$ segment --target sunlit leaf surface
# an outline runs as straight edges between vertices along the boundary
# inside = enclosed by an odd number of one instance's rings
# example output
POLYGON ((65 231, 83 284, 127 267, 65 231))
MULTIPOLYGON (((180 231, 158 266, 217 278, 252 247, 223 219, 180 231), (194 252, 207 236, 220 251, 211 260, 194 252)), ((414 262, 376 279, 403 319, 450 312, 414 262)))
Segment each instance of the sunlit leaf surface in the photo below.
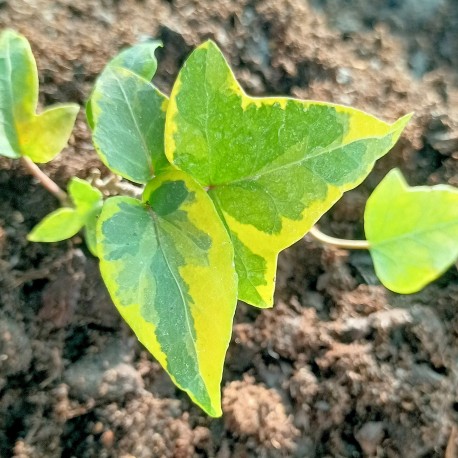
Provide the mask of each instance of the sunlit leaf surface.
POLYGON ((395 169, 390 172, 379 185, 368 200, 365 211, 365 230, 377 276, 386 287, 396 292, 405 294, 417 292, 430 282, 437 278, 455 262, 458 256, 458 189, 446 185, 409 187, 405 181, 400 171, 395 169))
POLYGON ((188 59, 179 74, 170 98, 165 127, 165 145, 167 158, 177 167, 193 176, 201 185, 209 188, 209 194, 228 229, 234 245, 236 267, 239 279, 239 298, 256 306, 265 307, 272 306, 277 257, 279 252, 301 238, 312 226, 341 196, 343 192, 355 187, 367 176, 377 159, 387 153, 397 140, 410 116, 405 117, 391 125, 355 109, 326 103, 305 101, 286 98, 253 98, 246 95, 239 85, 220 51, 213 42, 209 41, 197 48, 188 59))
POLYGON ((6 30, 0 36, 0 155, 11 158, 28 157, 36 163, 45 163, 54 158, 66 145, 72 131, 79 108, 78 104, 63 104, 50 106, 40 114, 36 114, 38 99, 38 78, 36 64, 30 46, 25 37, 10 30, 6 30))

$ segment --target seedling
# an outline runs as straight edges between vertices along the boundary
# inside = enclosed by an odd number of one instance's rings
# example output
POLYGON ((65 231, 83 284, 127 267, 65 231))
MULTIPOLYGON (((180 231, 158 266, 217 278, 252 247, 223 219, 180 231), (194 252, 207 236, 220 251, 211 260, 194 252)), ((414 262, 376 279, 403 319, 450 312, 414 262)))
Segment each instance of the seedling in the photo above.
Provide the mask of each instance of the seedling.
MULTIPOLYGON (((140 340, 168 372, 176 385, 188 393, 192 400, 212 416, 221 416, 220 387, 224 358, 229 343, 237 298, 260 308, 272 307, 277 254, 310 231, 321 239, 341 244, 346 242, 325 236, 312 226, 345 192, 361 183, 371 170, 375 162, 395 144, 411 115, 405 116, 393 124, 388 124, 358 110, 333 104, 284 98, 252 98, 243 92, 218 47, 209 40, 193 52, 180 71, 169 99, 151 83, 157 65, 154 53, 159 43, 145 43, 126 50, 109 63, 97 81, 86 109, 95 147, 104 164, 115 173, 138 185, 142 192, 141 200, 123 195, 106 199, 100 214, 101 195, 80 180, 73 180, 68 187, 75 208, 58 210, 37 226, 28 237, 32 240, 57 240, 70 236, 84 226, 92 228, 97 217, 96 238, 90 228, 92 250, 99 257, 101 273, 115 305, 140 340), (55 236, 50 229, 66 218, 68 229, 55 236)), ((416 212, 410 221, 399 222, 399 214, 407 215, 406 205, 422 207, 421 195, 429 193, 423 187, 421 192, 408 191, 398 172, 392 172, 369 199, 366 214, 366 229, 369 241, 347 242, 349 247, 370 248, 378 274, 383 282, 394 289, 407 282, 420 288, 449 266, 458 255, 456 243, 458 216, 456 210, 427 218, 418 226, 416 212), (401 263, 394 269, 386 259, 396 257, 401 241, 431 244, 432 251, 444 251, 443 260, 425 268, 426 276, 409 266, 407 275, 401 263), (447 247, 439 236, 426 237, 429 231, 447 227, 447 247), (417 226, 426 239, 420 242, 409 235, 417 226), (399 208, 390 205, 402 194, 399 208), (387 189, 391 193, 387 206, 384 195, 387 189)), ((426 205, 448 208, 458 193, 449 186, 433 190, 426 205)))

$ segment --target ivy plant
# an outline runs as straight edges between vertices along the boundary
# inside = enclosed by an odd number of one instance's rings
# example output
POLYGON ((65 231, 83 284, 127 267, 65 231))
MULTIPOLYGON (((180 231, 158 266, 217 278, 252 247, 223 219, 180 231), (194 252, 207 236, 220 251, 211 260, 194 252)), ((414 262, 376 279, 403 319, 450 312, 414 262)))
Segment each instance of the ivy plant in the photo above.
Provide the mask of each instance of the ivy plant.
POLYGON ((210 415, 220 416, 220 382, 237 298, 258 307, 270 307, 273 302, 274 279, 278 253, 302 237, 345 191, 356 187, 371 170, 375 161, 395 144, 410 116, 390 125, 360 111, 342 106, 284 98, 251 98, 243 92, 218 47, 209 40, 194 51, 181 69, 168 100, 153 84, 133 67, 109 65, 97 83, 88 106, 93 130, 94 145, 105 164, 123 177, 146 186, 141 201, 124 197, 112 198, 104 204, 97 228, 97 241, 102 275, 117 308, 143 343, 166 369, 176 384, 210 415))
MULTIPOLYGON (((221 416, 220 388, 225 354, 229 343, 237 298, 259 308, 272 307, 278 253, 309 233, 323 241, 346 247, 370 249, 380 281, 397 292, 415 292, 448 268, 457 259, 458 191, 448 186, 409 188, 398 171, 391 172, 371 196, 366 206, 365 225, 368 241, 344 241, 324 235, 313 225, 344 193, 360 184, 372 169, 375 162, 393 147, 411 116, 407 115, 391 125, 356 109, 333 104, 282 97, 253 98, 244 93, 217 45, 209 40, 193 51, 179 72, 169 99, 151 81, 158 67, 154 53, 160 43, 151 41, 129 48, 114 58, 98 78, 86 107, 87 119, 93 133, 93 144, 103 163, 114 173, 135 184, 135 192, 140 198, 122 195, 103 200, 102 193, 83 180, 75 178, 68 185, 69 198, 48 184, 65 205, 44 219, 29 235, 31 241, 58 241, 72 236, 84 227, 89 248, 99 258, 101 274, 116 307, 142 343, 162 365, 177 386, 188 393, 192 400, 211 416, 221 416)), ((15 158, 27 155, 35 162, 52 157, 67 141, 77 110, 73 104, 55 108, 70 125, 61 120, 38 130, 44 137, 53 137, 49 145, 37 137, 25 143, 24 122, 34 124, 36 91, 22 90, 37 74, 26 39, 8 30, 0 38, 0 144, 7 157, 15 158)), ((38 169, 29 169, 45 186, 47 181, 38 169)))

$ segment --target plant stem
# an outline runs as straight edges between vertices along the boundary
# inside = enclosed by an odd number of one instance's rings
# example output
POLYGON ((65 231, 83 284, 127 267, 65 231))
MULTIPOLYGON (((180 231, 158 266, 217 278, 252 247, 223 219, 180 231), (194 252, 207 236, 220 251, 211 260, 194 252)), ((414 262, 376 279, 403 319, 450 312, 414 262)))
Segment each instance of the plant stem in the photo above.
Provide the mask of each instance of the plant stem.
POLYGON ((49 177, 30 159, 25 156, 21 157, 22 162, 29 174, 36 178, 42 186, 56 197, 60 202, 64 206, 68 204, 68 197, 66 193, 49 177))
POLYGON ((362 250, 364 249, 368 250, 370 246, 368 241, 364 240, 349 240, 332 237, 323 233, 319 230, 317 226, 313 226, 309 232, 313 237, 323 243, 345 249, 358 249, 362 250))
MULTIPOLYGON (((68 197, 66 193, 49 177, 32 161, 28 158, 23 156, 21 159, 23 164, 29 173, 37 179, 41 185, 56 197, 60 202, 64 206, 68 204, 68 197)), ((365 240, 351 240, 336 238, 325 234, 320 231, 317 226, 313 226, 308 233, 313 236, 313 237, 323 243, 345 249, 369 249, 369 242, 365 240)))
POLYGON ((123 181, 122 178, 116 175, 112 175, 106 178, 102 179, 100 170, 96 168, 90 169, 88 182, 99 190, 106 196, 116 195, 131 196, 129 197, 139 198, 142 194, 144 187, 136 186, 126 181, 123 181))

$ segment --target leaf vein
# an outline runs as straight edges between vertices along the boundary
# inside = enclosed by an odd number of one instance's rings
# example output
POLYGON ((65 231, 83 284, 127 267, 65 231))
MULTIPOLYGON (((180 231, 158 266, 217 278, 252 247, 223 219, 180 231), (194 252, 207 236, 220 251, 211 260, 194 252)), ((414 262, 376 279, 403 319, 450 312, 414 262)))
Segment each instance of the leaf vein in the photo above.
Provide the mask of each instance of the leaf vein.
POLYGON ((145 139, 142 134, 140 127, 130 104, 126 93, 120 81, 115 72, 112 72, 114 78, 121 92, 131 117, 140 139, 143 146, 143 151, 145 155, 146 161, 151 172, 153 174, 154 172, 152 164, 152 159, 145 139))

